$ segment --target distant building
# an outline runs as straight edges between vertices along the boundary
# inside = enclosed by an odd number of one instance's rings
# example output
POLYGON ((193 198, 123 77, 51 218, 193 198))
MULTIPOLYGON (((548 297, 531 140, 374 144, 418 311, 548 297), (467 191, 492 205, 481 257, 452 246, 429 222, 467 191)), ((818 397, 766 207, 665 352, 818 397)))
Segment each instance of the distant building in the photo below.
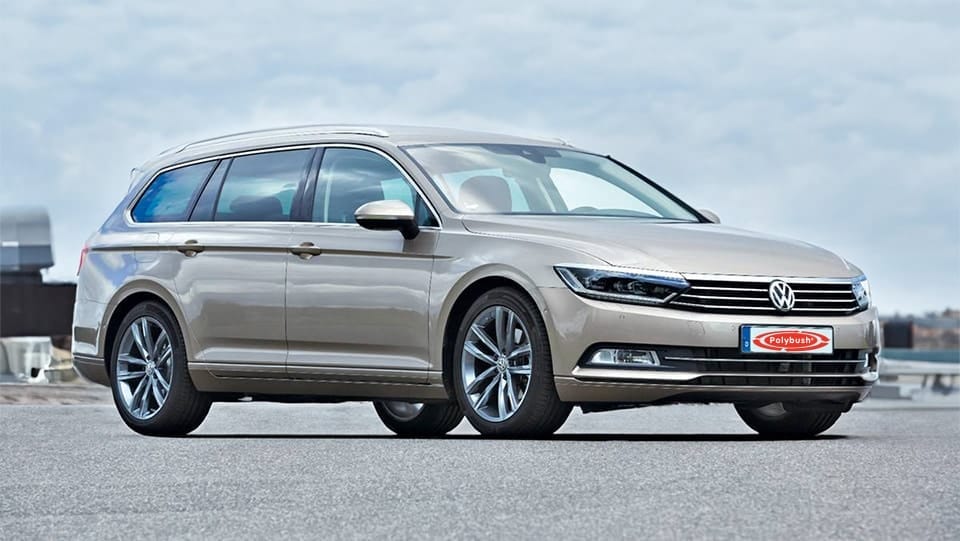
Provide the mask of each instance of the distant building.
POLYGON ((44 283, 41 271, 53 266, 50 219, 45 209, 33 207, 2 207, 0 211, 0 301, 0 338, 17 337, 70 336, 72 331, 72 317, 76 287, 75 283, 44 283))
POLYGON ((908 319, 895 319, 891 320, 882 320, 883 344, 885 348, 894 348, 913 349, 914 345, 914 334, 913 321, 908 319))
POLYGON ((54 263, 51 242, 51 230, 49 217, 45 209, 36 207, 5 207, 0 210, 0 280, 4 283, 38 283, 42 281, 41 270, 51 267, 54 263))
POLYGON ((930 314, 914 320, 914 348, 919 349, 960 349, 960 311, 947 309, 941 315, 930 314))
POLYGON ((889 318, 880 318, 883 326, 884 346, 895 348, 910 348, 920 350, 953 350, 960 349, 960 310, 947 309, 940 313, 929 313, 922 316, 896 316, 889 318))

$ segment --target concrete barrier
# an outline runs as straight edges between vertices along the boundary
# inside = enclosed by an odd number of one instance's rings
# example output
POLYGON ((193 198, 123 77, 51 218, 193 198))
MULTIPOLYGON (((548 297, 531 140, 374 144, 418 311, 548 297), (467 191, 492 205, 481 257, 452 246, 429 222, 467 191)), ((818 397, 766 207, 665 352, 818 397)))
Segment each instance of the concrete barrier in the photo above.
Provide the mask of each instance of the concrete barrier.
POLYGON ((49 367, 52 361, 52 344, 49 337, 11 337, 0 339, 0 346, 3 350, 3 355, 5 359, 5 370, 0 373, 0 379, 8 381, 31 382, 35 383, 46 382, 44 371, 49 367))
POLYGON ((957 381, 960 377, 960 363, 954 363, 919 361, 910 361, 882 358, 880 366, 880 380, 874 387, 871 393, 873 398, 915 399, 919 396, 933 394, 947 396, 960 393, 960 386, 957 381))

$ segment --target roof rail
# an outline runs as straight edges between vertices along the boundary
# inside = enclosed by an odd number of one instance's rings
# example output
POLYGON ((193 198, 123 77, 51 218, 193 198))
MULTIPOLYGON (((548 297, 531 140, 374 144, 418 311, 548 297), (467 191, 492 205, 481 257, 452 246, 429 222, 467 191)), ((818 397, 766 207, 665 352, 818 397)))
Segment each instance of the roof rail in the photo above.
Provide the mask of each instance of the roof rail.
POLYGON ((301 125, 288 127, 247 131, 190 142, 170 151, 180 152, 193 147, 231 142, 264 138, 304 135, 339 134, 365 135, 379 137, 389 137, 389 133, 382 129, 373 127, 346 125, 301 125))

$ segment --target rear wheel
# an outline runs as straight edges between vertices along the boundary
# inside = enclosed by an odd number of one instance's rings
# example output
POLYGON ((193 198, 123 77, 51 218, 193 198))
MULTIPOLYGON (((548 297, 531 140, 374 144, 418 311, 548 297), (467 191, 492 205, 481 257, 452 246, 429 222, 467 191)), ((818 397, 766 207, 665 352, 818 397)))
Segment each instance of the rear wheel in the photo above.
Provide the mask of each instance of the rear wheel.
POLYGON ((124 318, 111 350, 110 378, 115 404, 124 422, 136 432, 147 435, 162 436, 184 435, 196 429, 204 420, 211 405, 210 397, 195 390, 187 370, 186 350, 181 332, 168 308, 156 302, 145 302, 133 308, 124 318))
POLYGON ((373 402, 378 415, 385 426, 398 435, 405 436, 441 436, 453 429, 461 422, 463 415, 457 403, 427 404, 392 401, 373 402))
POLYGON ((835 424, 841 415, 840 411, 822 410, 805 410, 791 411, 786 409, 782 403, 773 403, 758 407, 736 406, 736 410, 743 421, 751 428, 763 436, 781 438, 808 438, 813 437, 825 431, 835 424))
POLYGON ((573 407, 558 398, 553 378, 552 359, 545 325, 535 304, 514 288, 501 287, 491 290, 477 299, 465 315, 457 336, 454 353, 454 379, 455 393, 467 419, 481 434, 492 436, 533 437, 552 434, 563 424, 573 407))

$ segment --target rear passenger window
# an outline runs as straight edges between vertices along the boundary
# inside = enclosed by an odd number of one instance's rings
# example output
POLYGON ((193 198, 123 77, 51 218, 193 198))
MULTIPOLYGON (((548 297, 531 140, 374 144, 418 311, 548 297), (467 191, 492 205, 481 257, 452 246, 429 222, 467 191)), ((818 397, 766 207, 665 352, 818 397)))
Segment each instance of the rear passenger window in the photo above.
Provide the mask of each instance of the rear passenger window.
POLYGON ((149 223, 154 222, 174 222, 187 220, 192 201, 213 169, 217 162, 212 161, 166 171, 155 178, 131 212, 133 219, 137 222, 149 223))
POLYGON ((294 198, 300 184, 305 177, 313 149, 298 150, 264 153, 238 157, 233 159, 221 189, 214 217, 214 221, 290 221, 294 198))

